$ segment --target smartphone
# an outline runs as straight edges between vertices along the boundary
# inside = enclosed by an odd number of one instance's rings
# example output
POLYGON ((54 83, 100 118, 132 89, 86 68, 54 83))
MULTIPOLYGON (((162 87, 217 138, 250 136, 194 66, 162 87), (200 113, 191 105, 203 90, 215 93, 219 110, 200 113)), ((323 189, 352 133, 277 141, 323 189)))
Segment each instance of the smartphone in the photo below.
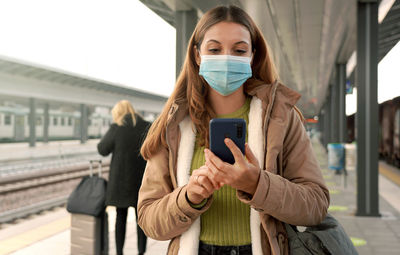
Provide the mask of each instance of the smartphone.
POLYGON ((244 119, 230 118, 216 118, 210 120, 209 126, 210 130, 209 135, 210 146, 210 150, 223 161, 231 164, 235 164, 235 160, 230 150, 226 145, 224 141, 225 138, 230 138, 236 145, 240 149, 243 154, 245 153, 246 125, 246 121, 244 119))

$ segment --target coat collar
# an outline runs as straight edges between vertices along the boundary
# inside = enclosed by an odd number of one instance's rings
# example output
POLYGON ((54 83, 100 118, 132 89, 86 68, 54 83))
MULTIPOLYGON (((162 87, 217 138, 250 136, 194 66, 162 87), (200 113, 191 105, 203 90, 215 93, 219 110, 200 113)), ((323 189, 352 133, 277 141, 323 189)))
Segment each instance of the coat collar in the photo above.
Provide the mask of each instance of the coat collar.
MULTIPOLYGON (((266 109, 271 99, 271 90, 274 83, 279 83, 275 97, 276 104, 287 109, 293 107, 297 102, 300 99, 301 95, 295 91, 278 82, 277 80, 272 84, 268 84, 262 81, 252 78, 245 83, 247 88, 246 93, 250 95, 259 98, 262 102, 262 106, 264 111, 266 109)), ((181 100, 183 99, 174 101, 170 108, 167 119, 167 125, 178 125, 188 114, 188 105, 187 100, 181 100)))

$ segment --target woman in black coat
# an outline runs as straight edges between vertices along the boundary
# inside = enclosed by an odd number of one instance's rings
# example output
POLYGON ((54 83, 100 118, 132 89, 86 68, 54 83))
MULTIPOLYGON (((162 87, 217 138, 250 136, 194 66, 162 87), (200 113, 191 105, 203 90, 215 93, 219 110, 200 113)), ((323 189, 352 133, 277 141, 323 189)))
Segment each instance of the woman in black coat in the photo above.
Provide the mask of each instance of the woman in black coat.
MULTIPOLYGON (((133 206, 135 209, 137 221, 137 209, 138 194, 145 168, 146 162, 140 154, 140 149, 150 123, 142 119, 134 110, 129 101, 124 100, 117 103, 112 110, 113 123, 98 145, 98 151, 101 155, 106 156, 112 153, 108 185, 107 186, 106 205, 115 206, 117 212, 115 234, 117 254, 123 254, 123 249, 125 238, 128 207, 133 206)), ((147 238, 141 228, 137 224, 137 233, 139 254, 145 254, 147 238)))

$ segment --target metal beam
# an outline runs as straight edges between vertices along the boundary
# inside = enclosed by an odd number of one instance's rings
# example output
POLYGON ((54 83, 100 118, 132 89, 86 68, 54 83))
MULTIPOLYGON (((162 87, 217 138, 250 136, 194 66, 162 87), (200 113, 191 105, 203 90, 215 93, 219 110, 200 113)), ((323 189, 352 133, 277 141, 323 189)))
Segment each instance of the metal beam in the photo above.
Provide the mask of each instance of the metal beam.
POLYGON ((176 38, 176 78, 180 74, 181 70, 187 50, 188 42, 193 32, 196 25, 198 19, 196 10, 192 10, 188 11, 179 11, 175 12, 175 16, 176 38))
POLYGON ((333 83, 330 87, 330 95, 329 93, 330 101, 330 139, 329 143, 337 143, 339 134, 338 129, 338 117, 339 113, 338 108, 338 94, 337 87, 333 83))
POLYGON ((338 142, 343 143, 347 142, 346 117, 346 109, 345 111, 346 106, 345 102, 346 92, 346 64, 338 64, 337 63, 336 68, 338 95, 338 116, 339 114, 338 123, 338 142))
POLYGON ((325 116, 324 110, 321 110, 319 115, 318 116, 318 130, 321 135, 320 136, 320 142, 323 144, 325 144, 324 137, 322 134, 324 134, 325 128, 324 126, 325 116))
POLYGON ((85 143, 87 141, 88 137, 88 108, 85 104, 81 104, 80 107, 81 114, 80 125, 80 139, 81 143, 85 143))
POLYGON ((33 98, 29 98, 30 109, 29 118, 29 145, 30 147, 34 147, 36 142, 36 100, 33 98))
POLYGON ((43 113, 44 118, 43 121, 43 141, 44 143, 48 143, 49 139, 49 104, 47 103, 44 104, 43 113))
POLYGON ((173 12, 163 1, 155 0, 140 0, 140 1, 153 11, 168 23, 173 26, 175 26, 174 20, 174 16, 173 12))
POLYGON ((220 5, 235 5, 241 7, 242 7, 242 4, 237 0, 191 0, 190 2, 192 6, 193 6, 198 9, 202 12, 204 13, 213 8, 220 5))
POLYGON ((399 22, 400 18, 400 14, 399 13, 399 17, 391 21, 387 21, 379 26, 379 37, 387 33, 391 34, 390 33, 396 32, 397 28, 398 30, 400 26, 399 22))
POLYGON ((383 53, 387 54, 397 43, 400 39, 400 34, 397 39, 397 40, 386 41, 385 43, 380 43, 379 46, 379 50, 381 51, 385 50, 385 52, 383 53))
POLYGON ((377 91, 377 75, 378 53, 378 3, 367 3, 358 1, 357 6, 357 72, 356 78, 357 89, 357 112, 356 116, 357 126, 357 210, 356 214, 359 216, 379 216, 378 168, 378 114, 377 91))
POLYGON ((324 137, 324 145, 326 150, 327 148, 327 146, 330 141, 331 143, 331 124, 330 126, 331 120, 331 115, 330 106, 331 108, 330 96, 328 96, 326 103, 325 101, 324 110, 325 114, 324 115, 324 137))
POLYGON ((387 36, 384 38, 379 40, 379 43, 382 44, 390 42, 393 42, 395 45, 400 38, 400 35, 397 33, 392 34, 394 35, 387 36))
POLYGON ((382 23, 383 24, 387 22, 392 22, 392 21, 397 19, 400 18, 400 4, 396 5, 396 3, 394 3, 390 10, 387 14, 382 23))

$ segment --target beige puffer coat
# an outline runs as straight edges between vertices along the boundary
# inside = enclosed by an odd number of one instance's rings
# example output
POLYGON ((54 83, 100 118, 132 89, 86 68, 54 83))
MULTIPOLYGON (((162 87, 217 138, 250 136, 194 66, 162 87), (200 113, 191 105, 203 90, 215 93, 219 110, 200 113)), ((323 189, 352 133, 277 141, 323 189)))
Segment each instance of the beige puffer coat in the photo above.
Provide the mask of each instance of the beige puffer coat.
MULTIPOLYGON (((329 204, 329 193, 326 187, 309 139, 305 131, 301 117, 294 107, 300 95, 292 90, 279 83, 269 84, 263 84, 259 82, 248 94, 253 97, 250 105, 248 135, 248 143, 259 162, 262 169, 254 196, 250 197, 245 193, 238 191, 237 196, 243 202, 252 206, 250 220, 253 255, 260 254, 288 254, 288 247, 286 235, 282 222, 297 225, 306 226, 315 225, 322 221, 326 214, 329 204), (283 170, 283 177, 279 175, 279 169, 283 170)), ((193 153, 195 138, 185 102, 176 102, 171 107, 168 118, 167 131, 167 138, 168 148, 160 148, 159 152, 148 160, 139 196, 138 210, 139 224, 150 238, 158 240, 171 240, 167 254, 198 254, 198 249, 200 226, 200 215, 209 208, 213 201, 211 197, 201 210, 194 209, 188 203, 185 197, 186 187, 190 174, 190 166, 193 153)))

